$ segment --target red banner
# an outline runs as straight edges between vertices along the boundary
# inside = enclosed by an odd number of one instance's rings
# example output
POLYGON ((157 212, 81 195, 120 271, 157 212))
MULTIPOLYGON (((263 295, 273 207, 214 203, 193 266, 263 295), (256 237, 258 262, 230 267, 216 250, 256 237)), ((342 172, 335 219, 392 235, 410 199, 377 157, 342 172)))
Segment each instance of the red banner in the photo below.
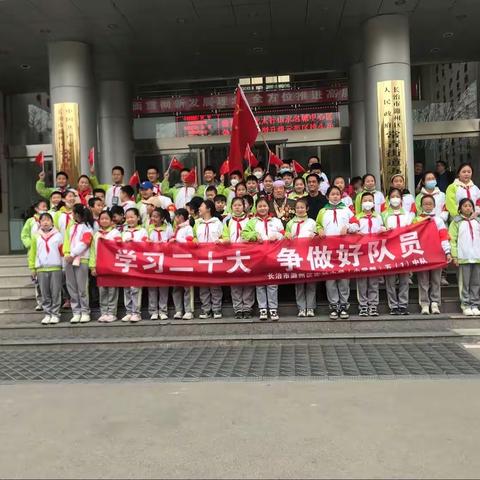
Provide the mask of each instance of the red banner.
MULTIPOLYGON (((235 105, 235 93, 226 94, 199 96, 187 96, 135 99, 132 104, 133 114, 138 116, 154 114, 233 109, 235 105)), ((346 86, 327 86, 329 87, 307 89, 248 92, 246 96, 251 107, 266 107, 311 104, 346 103, 348 99, 348 90, 346 86)))
POLYGON ((378 234, 368 235, 351 235, 322 238, 272 241, 263 242, 261 246, 257 243, 214 244, 131 242, 121 242, 99 239, 97 261, 98 285, 123 287, 174 286, 255 285, 301 283, 330 279, 385 275, 443 268, 446 263, 435 222, 429 220, 410 226, 378 234))

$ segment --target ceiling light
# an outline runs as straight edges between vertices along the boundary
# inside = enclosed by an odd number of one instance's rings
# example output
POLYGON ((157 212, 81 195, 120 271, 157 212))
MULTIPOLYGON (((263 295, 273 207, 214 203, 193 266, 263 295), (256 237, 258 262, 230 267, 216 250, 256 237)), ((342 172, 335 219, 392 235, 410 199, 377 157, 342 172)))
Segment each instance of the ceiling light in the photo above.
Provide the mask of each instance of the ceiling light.
POLYGON ((445 39, 453 38, 454 36, 454 32, 444 32, 442 36, 443 36, 444 40, 445 39))
POLYGON ((22 64, 21 63, 20 68, 24 70, 28 70, 31 69, 31 65, 27 64, 22 64))
POLYGON ((430 53, 435 54, 440 52, 440 48, 436 47, 435 47, 431 49, 430 52, 430 53))
POLYGON ((111 30, 115 30, 119 28, 119 25, 114 23, 110 23, 112 24, 108 24, 107 27, 108 28, 111 30))

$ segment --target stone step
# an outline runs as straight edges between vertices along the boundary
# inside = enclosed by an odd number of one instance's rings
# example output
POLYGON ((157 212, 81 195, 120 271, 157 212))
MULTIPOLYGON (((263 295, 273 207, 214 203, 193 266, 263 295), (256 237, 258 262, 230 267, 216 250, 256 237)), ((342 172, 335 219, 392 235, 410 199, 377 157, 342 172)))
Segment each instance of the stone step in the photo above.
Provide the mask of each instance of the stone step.
POLYGON ((29 275, 30 277, 30 272, 29 268, 25 265, 21 264, 18 264, 14 265, 0 265, 0 277, 10 276, 14 277, 15 276, 29 275))
POLYGON ((0 301, 6 299, 17 298, 30 298, 35 299, 35 289, 34 284, 30 282, 31 283, 22 286, 4 285, 0 284, 0 301))
POLYGON ((30 273, 15 274, 15 275, 1 273, 1 268, 0 271, 0 287, 29 287, 33 285, 30 273))
POLYGON ((27 266, 27 256, 24 254, 21 254, 17 255, 0 255, 0 267, 3 266, 15 266, 19 265, 23 266, 27 266))

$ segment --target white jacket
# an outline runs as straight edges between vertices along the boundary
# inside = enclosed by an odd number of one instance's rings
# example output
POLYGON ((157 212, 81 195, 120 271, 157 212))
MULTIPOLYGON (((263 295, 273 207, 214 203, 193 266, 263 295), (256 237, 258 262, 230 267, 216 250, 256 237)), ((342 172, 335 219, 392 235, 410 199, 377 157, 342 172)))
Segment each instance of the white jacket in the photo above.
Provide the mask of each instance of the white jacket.
POLYGON ((188 220, 187 221, 181 224, 177 225, 177 227, 176 227, 173 235, 173 239, 177 242, 182 243, 186 243, 193 240, 193 229, 190 224, 188 220))
POLYGON ((121 234, 122 236, 122 241, 127 241, 140 242, 144 241, 148 239, 148 235, 146 229, 140 226, 132 228, 128 228, 130 227, 125 228, 121 234))
POLYGON ((393 229, 403 227, 411 224, 414 218, 414 214, 410 212, 406 213, 403 209, 395 210, 389 209, 383 214, 384 226, 388 229, 393 229))
POLYGON ((419 213, 421 213, 421 199, 426 195, 430 195, 434 197, 435 201, 435 208, 434 210, 436 215, 441 217, 444 222, 448 221, 449 214, 445 207, 446 197, 445 193, 439 190, 437 186, 431 194, 423 187, 420 192, 417 196, 417 205, 419 208, 419 213))
POLYGON ((168 242, 173 236, 173 227, 169 224, 165 224, 158 228, 151 225, 148 230, 148 237, 150 241, 160 243, 168 242))
POLYGON ((93 239, 93 229, 88 225, 84 223, 70 223, 65 233, 64 244, 64 252, 65 256, 69 255, 73 257, 79 257, 83 260, 88 260, 90 253, 90 246, 93 239))
POLYGON ((347 206, 339 206, 335 208, 326 206, 325 208, 321 209, 317 217, 316 223, 318 228, 321 228, 326 236, 340 235, 341 231, 345 226, 348 228, 348 232, 353 233, 358 231, 358 224, 355 219, 352 211, 347 206))
POLYGON ((242 237, 240 233, 244 230, 250 218, 246 215, 239 218, 232 216, 224 221, 224 224, 222 237, 224 240, 228 240, 233 243, 241 243, 245 241, 242 237))
POLYGON ((316 223, 314 219, 308 218, 303 218, 295 217, 289 221, 286 226, 286 231, 290 234, 290 238, 294 239, 297 238, 311 238, 315 236, 316 232, 316 223))
POLYGON ((32 253, 35 256, 34 261, 35 269, 47 269, 56 267, 61 268, 63 260, 62 254, 63 236, 58 230, 52 229, 47 235, 40 231, 32 237, 32 247, 35 243, 32 253))
POLYGON ((223 223, 217 217, 213 217, 208 220, 198 219, 195 224, 194 229, 194 235, 198 242, 201 243, 215 242, 221 239, 223 231, 223 223))
POLYGON ((381 215, 375 213, 370 215, 363 213, 356 216, 358 222, 359 228, 358 233, 363 234, 368 234, 377 233, 385 230, 385 229, 381 215))

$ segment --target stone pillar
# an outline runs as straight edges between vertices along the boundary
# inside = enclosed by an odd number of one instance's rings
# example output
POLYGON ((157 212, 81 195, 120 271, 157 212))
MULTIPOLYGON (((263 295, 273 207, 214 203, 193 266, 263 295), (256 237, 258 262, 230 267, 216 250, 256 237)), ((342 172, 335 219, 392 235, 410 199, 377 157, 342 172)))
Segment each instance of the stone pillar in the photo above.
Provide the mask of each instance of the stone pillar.
POLYGON ((131 95, 129 86, 127 82, 115 80, 106 80, 99 83, 99 136, 100 142, 99 159, 97 169, 97 173, 104 183, 110 181, 112 167, 118 165, 123 166, 125 170, 125 178, 129 178, 134 168, 134 161, 132 125, 131 100, 131 95))
MULTIPOLYGON (((88 174, 88 154, 91 147, 97 147, 97 125, 96 110, 95 87, 90 47, 84 43, 73 41, 60 41, 48 44, 50 91, 52 113, 53 115, 55 103, 72 102, 78 103, 79 107, 80 129, 80 137, 81 173, 88 174)), ((72 184, 76 185, 76 179, 70 179, 72 184)))
POLYGON ((365 71, 363 62, 357 62, 350 67, 349 76, 349 107, 351 147, 351 176, 363 176, 367 171, 366 148, 365 111, 364 101, 365 89, 365 80, 364 82, 365 71))
POLYGON ((366 72, 365 100, 366 122, 366 146, 367 170, 376 175, 378 182, 380 181, 380 160, 377 111, 377 82, 389 80, 403 80, 405 87, 405 114, 408 186, 410 190, 414 190, 413 129, 411 91, 409 28, 408 17, 400 14, 390 14, 373 17, 366 21, 363 26, 364 42, 364 60, 366 72))
POLYGON ((1 91, 0 93, 0 197, 1 206, 0 213, 0 253, 1 255, 9 253, 10 246, 9 231, 9 198, 8 191, 9 187, 8 176, 7 160, 4 155, 5 149, 5 141, 4 104, 4 97, 1 91))

